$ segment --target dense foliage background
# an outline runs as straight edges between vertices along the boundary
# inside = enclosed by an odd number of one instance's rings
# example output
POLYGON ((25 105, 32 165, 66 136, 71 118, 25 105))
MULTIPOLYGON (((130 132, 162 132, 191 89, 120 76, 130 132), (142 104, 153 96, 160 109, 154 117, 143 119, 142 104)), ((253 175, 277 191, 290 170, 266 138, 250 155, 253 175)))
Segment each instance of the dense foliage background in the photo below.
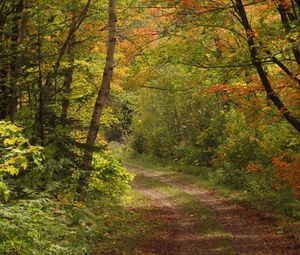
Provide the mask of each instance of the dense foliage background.
POLYGON ((248 1, 203 1, 189 0, 135 1, 119 0, 115 9, 115 1, 70 0, 66 1, 40 0, 2 0, 0 6, 0 254, 87 254, 97 242, 108 238, 114 215, 121 215, 132 176, 107 149, 107 143, 113 141, 124 143, 137 155, 148 155, 156 159, 174 161, 181 165, 188 165, 193 173, 247 193, 269 204, 285 215, 300 217, 299 193, 300 189, 300 96, 299 92, 300 76, 299 30, 300 2, 296 0, 248 1), (94 154, 91 168, 83 161, 88 152, 94 154), (99 115, 95 125, 94 117, 98 110, 99 115), (91 129, 95 140, 90 142, 91 129), (104 108, 99 111, 99 101, 104 108))
POLYGON ((146 155, 151 155, 156 158, 174 160, 180 163, 198 167, 194 174, 203 175, 217 183, 252 194, 257 200, 261 199, 272 205, 281 212, 299 217, 299 190, 300 178, 299 131, 283 116, 288 110, 299 122, 299 3, 295 1, 244 1, 244 13, 239 6, 240 1, 217 2, 201 1, 171 1, 173 5, 162 6, 158 9, 152 9, 148 13, 150 17, 155 17, 152 22, 134 32, 147 35, 152 47, 143 47, 145 40, 139 41, 143 52, 132 59, 130 68, 131 74, 124 85, 134 92, 131 134, 128 140, 135 152, 146 155), (285 106, 279 110, 270 93, 276 96, 285 106), (267 80, 273 91, 272 93, 263 85, 267 80), (264 75, 261 70, 256 63, 262 64, 264 75))

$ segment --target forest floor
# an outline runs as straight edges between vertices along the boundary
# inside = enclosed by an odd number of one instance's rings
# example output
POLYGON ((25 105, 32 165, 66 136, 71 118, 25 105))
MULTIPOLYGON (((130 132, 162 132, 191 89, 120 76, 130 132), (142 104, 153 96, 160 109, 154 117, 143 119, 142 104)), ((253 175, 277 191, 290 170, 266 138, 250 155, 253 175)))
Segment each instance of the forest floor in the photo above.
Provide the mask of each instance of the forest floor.
POLYGON ((189 255, 221 254, 228 255, 234 254, 257 255, 261 254, 268 255, 300 255, 299 239, 293 234, 284 230, 275 217, 270 214, 249 208, 249 206, 232 201, 213 189, 192 181, 192 176, 178 174, 172 171, 163 171, 159 168, 149 168, 145 165, 138 165, 128 162, 126 166, 129 171, 135 173, 135 178, 132 184, 134 196, 129 210, 136 216, 126 223, 129 229, 122 231, 122 236, 112 237, 116 241, 105 250, 101 249, 92 255, 106 254, 113 255, 189 255))
POLYGON ((144 247, 144 251, 140 250, 142 254, 180 254, 184 255, 205 254, 267 254, 271 255, 282 254, 300 254, 300 247, 296 240, 291 236, 284 236, 279 226, 277 226, 273 218, 246 207, 229 201, 218 194, 205 188, 199 188, 176 178, 173 174, 149 171, 140 168, 128 166, 128 169, 137 175, 133 183, 133 187, 140 192, 153 201, 156 213, 160 213, 165 225, 164 229, 158 238, 153 240, 144 247))

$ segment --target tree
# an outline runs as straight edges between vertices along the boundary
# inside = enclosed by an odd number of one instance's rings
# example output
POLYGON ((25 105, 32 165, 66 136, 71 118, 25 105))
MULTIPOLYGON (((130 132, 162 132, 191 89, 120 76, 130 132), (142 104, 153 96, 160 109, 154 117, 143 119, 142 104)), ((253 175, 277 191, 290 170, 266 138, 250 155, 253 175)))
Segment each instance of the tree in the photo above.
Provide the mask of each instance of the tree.
POLYGON ((260 78, 263 86, 266 92, 268 97, 274 104, 287 121, 300 133, 300 121, 298 121, 296 117, 294 117, 284 104, 272 87, 270 82, 264 69, 261 61, 258 55, 258 50, 256 46, 254 38, 255 38, 255 33, 251 27, 243 4, 242 0, 237 0, 236 3, 237 12, 241 19, 241 22, 245 30, 248 45, 251 56, 252 63, 255 67, 260 78))
MULTIPOLYGON (((115 50, 116 42, 116 24, 117 20, 116 13, 116 0, 110 0, 109 3, 108 13, 109 13, 108 19, 108 23, 109 33, 107 45, 107 53, 106 62, 103 74, 102 81, 98 94, 94 108, 92 119, 90 125, 86 142, 86 147, 84 155, 83 165, 86 171, 90 171, 92 164, 92 162, 94 147, 96 141, 100 123, 102 112, 107 102, 110 91, 111 83, 113 77, 114 59, 115 50)), ((89 177, 88 173, 87 175, 81 177, 80 185, 86 186, 89 177)))

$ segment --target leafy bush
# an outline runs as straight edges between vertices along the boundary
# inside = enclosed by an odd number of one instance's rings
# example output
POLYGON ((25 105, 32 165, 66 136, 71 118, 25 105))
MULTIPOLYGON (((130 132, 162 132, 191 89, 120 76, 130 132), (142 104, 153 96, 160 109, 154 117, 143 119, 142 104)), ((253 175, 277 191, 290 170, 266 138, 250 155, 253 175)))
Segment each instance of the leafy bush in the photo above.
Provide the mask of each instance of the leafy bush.
POLYGON ((43 156, 41 152, 42 147, 36 146, 31 146, 28 140, 22 136, 22 128, 19 127, 12 123, 4 121, 0 121, 0 195, 7 201, 9 197, 9 191, 7 186, 4 180, 8 175, 13 176, 17 176, 20 171, 28 169, 30 165, 33 166, 33 165, 41 167, 41 161, 43 160, 43 156))
POLYGON ((108 152, 103 152, 100 154, 95 155, 94 160, 94 168, 90 180, 89 187, 90 191, 94 192, 97 196, 109 198, 111 201, 115 199, 117 200, 121 198, 126 194, 130 187, 129 184, 133 177, 133 175, 128 172, 121 164, 117 159, 108 152))
POLYGON ((89 208, 82 204, 63 204, 62 201, 55 201, 47 199, 37 199, 33 200, 21 200, 16 203, 8 205, 0 205, 0 212, 1 216, 0 223, 0 254, 41 255, 41 254, 50 255, 77 255, 86 254, 90 251, 94 244, 104 238, 108 230, 105 224, 107 216, 103 210, 99 212, 99 208, 89 208))
MULTIPOLYGON (((81 255, 90 253, 94 246, 103 239, 107 238, 110 228, 115 226, 109 225, 113 220, 115 212, 119 211, 129 188, 129 181, 133 178, 110 153, 106 152, 96 154, 94 162, 94 167, 90 181, 89 189, 89 197, 84 201, 76 201, 76 187, 79 174, 76 178, 76 171, 72 170, 73 174, 63 180, 65 183, 56 181, 57 174, 40 172, 36 176, 33 169, 31 178, 37 177, 37 181, 33 181, 32 187, 39 187, 39 181, 41 181, 43 173, 46 174, 44 182, 41 182, 45 184, 44 191, 34 191, 23 199, 13 200, 5 204, 0 204, 0 254, 41 255, 81 255)), ((45 164, 44 169, 46 169, 59 172, 63 166, 69 165, 69 162, 58 162, 51 160, 45 164)), ((21 179, 26 181, 29 175, 21 179)))
POLYGON ((54 157, 55 153, 51 153, 52 149, 48 146, 46 152, 47 157, 45 160, 42 153, 42 147, 30 145, 28 141, 22 134, 21 128, 9 122, 0 121, 0 189, 2 197, 6 199, 5 203, 0 203, 0 254, 41 255, 81 255, 90 253, 95 244, 106 238, 110 229, 107 222, 112 220, 115 211, 119 210, 129 188, 129 181, 133 178, 113 156, 106 152, 95 154, 94 165, 91 177, 89 197, 83 202, 78 201, 77 189, 80 170, 73 161, 63 157, 54 157))

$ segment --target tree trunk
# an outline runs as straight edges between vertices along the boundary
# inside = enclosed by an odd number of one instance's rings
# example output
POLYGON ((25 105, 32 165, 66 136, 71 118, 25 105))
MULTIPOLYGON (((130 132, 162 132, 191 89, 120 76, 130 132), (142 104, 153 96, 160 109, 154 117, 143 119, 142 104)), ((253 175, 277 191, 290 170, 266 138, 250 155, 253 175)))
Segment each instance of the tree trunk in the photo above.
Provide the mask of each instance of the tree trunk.
POLYGON ((42 36, 39 30, 38 39, 38 95, 38 113, 36 117, 37 126, 38 126, 39 137, 41 141, 41 145, 44 145, 45 136, 44 121, 44 94, 43 83, 42 78, 43 80, 42 67, 42 44, 43 44, 42 40, 42 36))
MULTIPOLYGON (((5 119, 7 115, 7 98, 8 96, 6 80, 7 76, 7 71, 8 67, 7 66, 6 59, 2 58, 0 64, 0 119, 5 119)), ((7 18, 7 12, 4 8, 5 4, 6 4, 4 0, 2 4, 1 2, 0 22, 0 54, 2 55, 5 48, 5 47, 4 43, 6 38, 5 37, 4 28, 7 18)))
POLYGON ((80 185, 86 186, 88 181, 89 175, 89 171, 92 165, 93 149, 95 144, 99 128, 101 115, 104 108, 107 102, 110 91, 111 82, 113 75, 114 59, 114 55, 116 43, 116 0, 109 0, 109 38, 107 46, 107 54, 106 63, 104 71, 101 85, 96 101, 92 118, 90 125, 86 142, 86 149, 84 154, 84 158, 83 165, 85 169, 87 174, 80 179, 80 185))
MULTIPOLYGON (((287 34, 290 33, 291 29, 291 26, 290 26, 288 17, 287 12, 282 1, 281 0, 277 8, 279 13, 280 14, 281 20, 284 26, 285 30, 287 34)), ((292 47, 292 51, 296 61, 298 65, 299 68, 300 66, 300 53, 299 49, 297 45, 293 46, 292 47)), ((295 41, 292 41, 290 38, 291 43, 295 44, 295 41)))
MULTIPOLYGON (((74 57, 74 49, 73 49, 75 41, 75 34, 72 34, 72 36, 68 45, 67 50, 67 54, 69 61, 69 66, 66 71, 63 89, 64 89, 62 102, 62 106, 61 119, 63 125, 65 125, 68 115, 68 113, 70 102, 71 86, 73 81, 74 65, 75 58, 74 57)), ((76 25, 76 15, 74 12, 72 15, 72 22, 70 28, 70 34, 76 25)))
POLYGON ((14 121, 17 111, 18 104, 18 100, 20 92, 19 80, 21 63, 24 56, 18 52, 18 47, 23 43, 25 36, 26 27, 27 19, 27 13, 22 13, 27 4, 25 0, 20 0, 15 7, 14 13, 12 33, 11 40, 11 52, 14 53, 10 63, 11 77, 10 83, 11 93, 9 109, 10 120, 14 121), (19 24, 20 22, 21 20, 21 24, 19 24))
MULTIPOLYGON (((43 40, 40 28, 39 31, 38 53, 39 57, 39 79, 38 83, 39 93, 39 105, 38 112, 36 120, 39 127, 40 138, 42 142, 42 144, 45 139, 45 121, 47 113, 49 102, 51 98, 51 90, 52 84, 56 77, 62 60, 69 45, 71 40, 83 22, 90 7, 92 0, 87 0, 85 5, 81 12, 76 19, 75 24, 72 23, 67 37, 59 51, 57 58, 53 67, 48 73, 45 80, 43 84, 41 65, 42 61, 41 56, 42 56, 41 47, 43 40)), ((40 24, 40 22, 37 23, 40 24)))
POLYGON ((65 125, 68 115, 68 114, 70 103, 71 85, 72 85, 74 69, 74 58, 72 55, 72 53, 67 53, 71 55, 69 55, 70 65, 71 66, 67 68, 65 76, 64 85, 64 89, 62 103, 62 107, 61 120, 63 125, 65 125))
POLYGON ((252 62, 254 66, 255 66, 264 88, 267 93, 267 95, 278 109, 285 119, 300 133, 300 123, 297 118, 295 118, 283 103, 271 86, 270 82, 264 69, 261 61, 259 58, 258 53, 254 39, 255 34, 250 25, 242 0, 236 0, 238 15, 240 16, 242 24, 245 30, 247 36, 247 40, 252 62))
POLYGON ((6 66, 2 66, 0 72, 0 120, 2 120, 6 118, 7 117, 8 107, 8 99, 7 101, 8 95, 8 90, 6 82, 7 74, 7 68, 6 66))

